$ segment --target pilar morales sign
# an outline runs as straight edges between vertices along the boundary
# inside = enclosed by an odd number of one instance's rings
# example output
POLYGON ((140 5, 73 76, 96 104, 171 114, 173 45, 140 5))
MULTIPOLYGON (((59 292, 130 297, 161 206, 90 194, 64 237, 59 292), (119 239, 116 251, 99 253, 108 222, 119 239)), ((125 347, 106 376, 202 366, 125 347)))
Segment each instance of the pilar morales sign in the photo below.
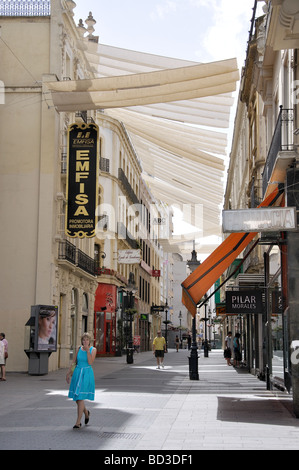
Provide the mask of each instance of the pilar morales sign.
POLYGON ((68 236, 74 238, 87 238, 94 237, 97 223, 96 209, 98 196, 98 184, 99 148, 99 129, 97 125, 93 124, 88 125, 84 124, 72 124, 68 129, 68 160, 67 183, 67 198, 66 221, 65 231, 68 236))
POLYGON ((240 291, 226 291, 226 313, 229 314, 263 313, 262 290, 244 290, 240 291))

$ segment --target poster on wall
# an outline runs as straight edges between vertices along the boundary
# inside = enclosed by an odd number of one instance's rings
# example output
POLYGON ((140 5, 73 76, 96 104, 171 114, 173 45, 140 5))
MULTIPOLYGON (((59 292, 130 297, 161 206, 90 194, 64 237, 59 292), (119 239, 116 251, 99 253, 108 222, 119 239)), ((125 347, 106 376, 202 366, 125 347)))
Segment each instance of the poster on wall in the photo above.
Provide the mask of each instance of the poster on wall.
POLYGON ((36 312, 36 333, 35 350, 40 351, 44 351, 55 352, 57 349, 57 336, 58 314, 58 306, 50 306, 38 305, 36 312))
POLYGON ((66 195, 67 201, 65 234, 72 238, 90 238, 95 236, 95 231, 97 223, 96 209, 98 200, 99 149, 99 129, 97 124, 88 124, 72 124, 68 129, 67 170, 67 182, 66 195))

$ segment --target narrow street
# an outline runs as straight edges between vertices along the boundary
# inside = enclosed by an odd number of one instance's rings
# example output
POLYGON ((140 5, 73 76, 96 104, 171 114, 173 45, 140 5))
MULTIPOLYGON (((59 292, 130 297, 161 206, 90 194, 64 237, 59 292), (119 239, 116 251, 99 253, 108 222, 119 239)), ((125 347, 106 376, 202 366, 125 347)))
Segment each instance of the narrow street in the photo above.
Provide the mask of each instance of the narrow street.
POLYGON ((133 365, 127 365, 125 357, 96 359, 94 369, 96 380, 96 402, 86 402, 91 414, 90 423, 79 430, 72 430, 76 415, 76 405, 67 398, 68 389, 65 380, 65 370, 60 370, 44 376, 29 376, 25 374, 8 373, 6 382, 1 382, 0 425, 0 450, 24 449, 29 450, 102 450, 103 456, 112 454, 107 451, 126 451, 127 456, 137 451, 175 451, 179 452, 201 450, 289 450, 298 448, 299 436, 299 423, 292 413, 292 396, 277 390, 267 391, 265 384, 245 370, 227 366, 221 350, 212 350, 206 359, 201 351, 199 362, 199 381, 189 381, 188 350, 170 350, 165 359, 165 368, 158 370, 151 352, 135 354, 133 365))

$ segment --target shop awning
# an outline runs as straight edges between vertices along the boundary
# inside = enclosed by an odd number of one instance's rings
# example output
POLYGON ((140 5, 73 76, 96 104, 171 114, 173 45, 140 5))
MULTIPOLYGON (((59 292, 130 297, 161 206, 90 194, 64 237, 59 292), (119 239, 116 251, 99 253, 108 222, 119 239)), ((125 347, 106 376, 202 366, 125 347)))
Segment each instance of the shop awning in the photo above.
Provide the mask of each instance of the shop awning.
MULTIPOLYGON (((193 317, 196 316, 197 306, 202 298, 242 251, 246 248, 249 243, 256 237, 257 233, 233 233, 228 236, 216 250, 191 274, 187 278, 182 284, 182 301, 193 317)), ((265 207, 275 205, 279 203, 283 190, 278 186, 258 207, 265 207)))

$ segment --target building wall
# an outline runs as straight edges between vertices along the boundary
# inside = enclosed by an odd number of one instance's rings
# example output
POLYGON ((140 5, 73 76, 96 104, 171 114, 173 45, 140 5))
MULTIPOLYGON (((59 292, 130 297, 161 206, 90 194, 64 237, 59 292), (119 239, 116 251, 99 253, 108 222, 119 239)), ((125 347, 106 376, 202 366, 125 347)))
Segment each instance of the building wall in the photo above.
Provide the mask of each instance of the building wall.
MULTIPOLYGON (((63 14, 61 4, 56 0, 52 2, 52 17, 0 17, 2 37, 0 54, 2 59, 1 78, 5 85, 5 104, 0 107, 0 144, 1 166, 0 174, 1 196, 1 219, 2 223, 0 253, 5 270, 1 269, 1 298, 0 317, 1 328, 5 333, 10 345, 7 369, 14 371, 27 371, 28 361, 24 351, 24 338, 25 324, 29 318, 32 304, 60 305, 59 326, 59 350, 50 357, 49 370, 69 365, 71 338, 74 334, 72 323, 76 326, 75 336, 72 340, 74 346, 78 344, 83 327, 83 293, 87 294, 89 313, 87 324, 89 328, 93 328, 93 303, 96 286, 95 277, 58 258, 59 242, 65 238, 62 231, 63 207, 65 200, 65 176, 61 172, 61 157, 67 126, 75 116, 59 116, 52 106, 45 83, 49 80, 62 79, 66 70, 66 50, 71 51, 75 65, 74 55, 81 59, 81 74, 87 67, 80 53, 72 47, 76 37, 76 27, 70 27, 72 19, 71 12, 63 14), (72 289, 76 289, 76 306, 72 302, 72 289), (74 37, 62 36, 66 31, 74 37)), ((93 257, 93 242, 76 241, 77 247, 93 257)))
MULTIPOLYGON (((253 32, 249 39, 245 66, 242 75, 228 175, 224 208, 229 209, 257 207, 264 197, 264 187, 268 185, 269 191, 279 181, 286 184, 286 172, 298 159, 296 148, 296 137, 293 132, 298 126, 298 104, 294 99, 293 89, 297 66, 296 60, 299 43, 296 39, 293 31, 288 31, 281 21, 283 11, 287 8, 287 2, 283 0, 279 2, 265 2, 265 15, 255 20, 253 32), (282 131, 282 145, 292 143, 283 152, 279 145, 273 152, 273 143, 277 137, 277 128, 281 125, 282 131), (281 124, 278 120, 281 107, 285 110, 291 109, 286 122, 281 124), (272 151, 273 157, 273 172, 265 179, 265 167, 268 163, 272 151), (280 165, 282 158, 284 163, 280 165)), ((271 347, 275 348, 275 342, 267 335, 271 329, 264 324, 269 317, 269 310, 264 317, 247 315, 243 322, 247 329, 246 359, 249 369, 264 378, 269 374, 273 380, 275 373, 272 367, 273 357, 271 347)), ((285 249, 284 245, 273 247, 265 239, 251 254, 243 266, 245 276, 255 273, 265 276, 264 257, 269 255, 270 277, 268 288, 282 287, 283 267, 281 254, 285 249)), ((244 257, 248 251, 250 247, 244 251, 244 257)), ((283 369, 280 374, 284 380, 283 369)), ((296 24, 295 15, 292 24, 296 24)))

